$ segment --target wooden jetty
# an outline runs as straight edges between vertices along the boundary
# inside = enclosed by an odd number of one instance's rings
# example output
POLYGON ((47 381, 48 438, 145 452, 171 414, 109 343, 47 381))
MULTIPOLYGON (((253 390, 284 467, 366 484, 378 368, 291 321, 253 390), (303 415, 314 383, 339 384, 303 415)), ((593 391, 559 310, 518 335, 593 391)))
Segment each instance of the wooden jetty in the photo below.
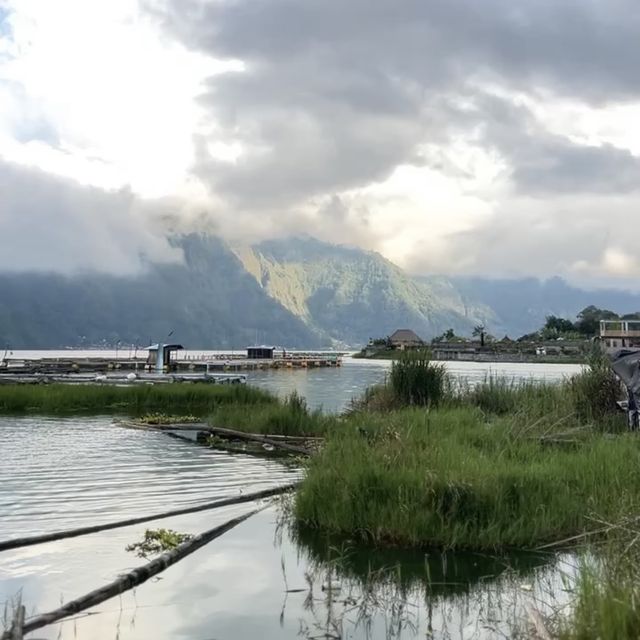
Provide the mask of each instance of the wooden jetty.
POLYGON ((120 384, 176 382, 201 382, 241 383, 246 376, 239 376, 237 372, 268 369, 300 369, 341 367, 343 352, 293 352, 274 347, 248 347, 245 353, 230 352, 211 354, 188 354, 179 344, 150 345, 147 357, 107 357, 99 354, 93 357, 78 357, 70 356, 29 359, 11 357, 0 360, 0 382, 6 381, 10 375, 14 382, 20 377, 24 382, 37 381, 32 376, 48 376, 48 381, 90 383, 98 382, 120 384), (104 375, 107 379, 98 379, 98 375, 104 375))

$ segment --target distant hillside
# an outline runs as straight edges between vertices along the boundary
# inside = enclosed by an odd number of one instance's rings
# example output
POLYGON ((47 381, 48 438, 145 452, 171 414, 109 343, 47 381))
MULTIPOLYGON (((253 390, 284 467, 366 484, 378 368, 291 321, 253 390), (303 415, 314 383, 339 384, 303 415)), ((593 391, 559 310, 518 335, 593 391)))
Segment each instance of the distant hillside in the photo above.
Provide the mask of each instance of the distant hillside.
POLYGON ((478 278, 412 277, 377 253, 324 243, 311 238, 291 238, 233 250, 216 237, 193 234, 173 238, 171 242, 183 250, 184 261, 176 264, 150 264, 145 272, 135 277, 119 277, 95 273, 72 277, 38 273, 0 273, 0 348, 47 348, 109 344, 139 344, 165 339, 173 331, 172 338, 191 348, 242 348, 257 341, 293 348, 317 348, 333 346, 360 346, 371 337, 384 337, 399 328, 411 328, 426 340, 451 328, 460 335, 470 335, 474 326, 482 322, 493 335, 516 337, 540 328, 548 314, 573 318, 578 311, 591 304, 623 313, 640 310, 640 296, 609 290, 590 292, 575 288, 559 279, 490 280, 478 278))
POLYGON ((0 274, 0 346, 9 345, 13 348, 44 348, 112 344, 119 340, 126 344, 146 345, 149 340, 164 340, 172 330, 172 339, 182 341, 188 348, 241 348, 258 340, 294 347, 319 347, 330 343, 263 291, 225 244, 216 238, 192 235, 173 239, 184 250, 184 264, 150 265, 148 271, 140 276, 128 278, 97 274, 69 277, 53 274, 0 274))
POLYGON ((481 304, 491 308, 495 315, 494 320, 487 323, 487 328, 492 334, 501 337, 506 334, 514 338, 540 328, 549 314, 572 319, 582 310, 590 304, 622 314, 640 311, 640 295, 613 289, 602 289, 589 291, 573 287, 562 279, 556 277, 546 280, 532 278, 508 280, 496 280, 480 278, 452 278, 451 281, 461 296, 472 305, 481 304))
POLYGON ((479 322, 489 322, 493 317, 492 311, 483 305, 465 302, 446 278, 415 279, 377 253, 324 243, 312 238, 295 238, 283 240, 264 242, 249 248, 238 249, 237 253, 246 268, 269 295, 312 327, 340 342, 357 346, 372 337, 386 336, 398 328, 411 328, 427 340, 449 327, 466 334, 479 322))

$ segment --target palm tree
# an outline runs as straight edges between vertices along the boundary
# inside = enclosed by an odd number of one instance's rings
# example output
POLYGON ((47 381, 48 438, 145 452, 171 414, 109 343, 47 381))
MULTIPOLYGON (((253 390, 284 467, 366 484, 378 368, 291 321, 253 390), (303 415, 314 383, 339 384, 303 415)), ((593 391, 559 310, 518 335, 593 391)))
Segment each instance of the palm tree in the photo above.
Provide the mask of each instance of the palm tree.
POLYGON ((480 341, 481 347, 485 347, 485 341, 486 329, 484 325, 481 324, 474 327, 472 334, 473 337, 480 337, 480 341))

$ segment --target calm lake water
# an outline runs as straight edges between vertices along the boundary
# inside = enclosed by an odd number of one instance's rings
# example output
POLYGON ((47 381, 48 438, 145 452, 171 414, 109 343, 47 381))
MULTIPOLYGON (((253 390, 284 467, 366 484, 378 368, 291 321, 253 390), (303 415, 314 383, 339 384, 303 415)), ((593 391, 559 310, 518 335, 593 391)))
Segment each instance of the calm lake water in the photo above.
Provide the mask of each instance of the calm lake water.
MULTIPOLYGON (((47 639, 138 640, 179 638, 198 640, 297 638, 499 638, 510 632, 510 623, 532 602, 544 612, 550 599, 562 598, 562 579, 573 574, 571 558, 553 555, 495 557, 479 554, 442 554, 438 552, 382 552, 353 547, 348 541, 323 540, 287 530, 278 507, 272 506, 138 588, 91 609, 91 613, 36 631, 32 637, 47 639)), ((171 509, 292 482, 301 473, 276 461, 217 452, 157 433, 129 430, 114 426, 110 417, 62 419, 0 417, 2 452, 0 459, 0 539, 66 529, 171 509)), ((242 505, 0 553, 0 606, 20 592, 29 615, 53 609, 114 579, 117 575, 145 562, 124 549, 142 538, 146 527, 164 527, 197 534, 251 509, 242 505)), ((383 380, 389 363, 352 360, 339 369, 252 373, 251 382, 285 395, 296 388, 312 405, 338 411, 370 384, 383 380)), ((496 374, 553 379, 573 373, 578 367, 543 365, 502 365, 491 368, 496 374)), ((486 376, 487 365, 457 363, 457 371, 473 380, 486 376)))
MULTIPOLYGON (((360 396, 367 387, 383 382, 390 372, 392 362, 383 360, 363 360, 346 357, 341 368, 325 368, 298 370, 273 370, 253 371, 248 373, 248 382, 283 396, 295 391, 304 396, 311 408, 321 408, 327 412, 337 412, 343 410, 353 398, 360 396)), ((572 365, 513 363, 448 362, 444 364, 453 376, 467 380, 472 384, 483 380, 488 376, 504 377, 515 380, 526 379, 557 381, 581 371, 582 365, 572 365)))

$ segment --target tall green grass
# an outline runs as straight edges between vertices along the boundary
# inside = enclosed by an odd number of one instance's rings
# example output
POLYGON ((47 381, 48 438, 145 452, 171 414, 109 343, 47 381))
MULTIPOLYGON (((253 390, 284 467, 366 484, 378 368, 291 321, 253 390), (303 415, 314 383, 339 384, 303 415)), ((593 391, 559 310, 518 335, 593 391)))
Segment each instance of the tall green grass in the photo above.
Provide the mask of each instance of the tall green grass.
POLYGON ((579 576, 576 592, 576 601, 574 613, 562 626, 562 630, 558 635, 561 640, 623 640, 640 638, 640 583, 637 572, 638 567, 634 566, 635 576, 628 570, 610 574, 607 570, 593 567, 583 568, 579 576))
POLYGON ((437 406, 444 396, 447 373, 443 364, 435 364, 430 359, 430 352, 427 350, 406 351, 393 363, 389 381, 389 385, 397 402, 405 406, 437 406))
POLYGON ((621 383, 612 370, 608 358, 599 348, 594 348, 588 359, 588 365, 582 373, 572 377, 564 386, 568 391, 575 411, 581 420, 587 422, 602 421, 607 419, 611 414, 616 412, 616 401, 621 399, 624 395, 621 383))
POLYGON ((555 384, 527 379, 511 379, 491 375, 486 377, 483 381, 471 386, 463 383, 456 386, 448 398, 449 404, 455 406, 470 406, 477 407, 487 414, 506 415, 525 414, 530 417, 537 417, 553 413, 572 412, 572 406, 566 394, 563 384, 555 384))
POLYGON ((640 442, 632 435, 609 439, 588 431, 579 438, 556 442, 550 436, 555 429, 579 426, 577 422, 559 425, 555 415, 533 419, 522 415, 487 416, 476 407, 458 407, 426 412, 417 408, 384 414, 354 414, 343 429, 334 430, 321 453, 310 460, 306 477, 295 502, 295 517, 303 525, 384 544, 485 549, 509 546, 528 548, 593 529, 592 512, 611 519, 640 508, 640 442))
POLYGON ((590 356, 589 365, 580 373, 557 383, 525 379, 505 378, 489 374, 483 381, 474 384, 452 378, 440 364, 433 364, 425 352, 406 352, 398 362, 394 363, 389 381, 366 390, 362 397, 353 402, 349 412, 367 411, 372 412, 389 411, 413 406, 436 407, 477 407, 486 414, 519 416, 525 418, 540 417, 552 414, 558 416, 571 416, 582 424, 597 428, 602 431, 617 430, 624 426, 615 402, 625 396, 620 382, 613 372, 605 355, 596 349, 590 356))
POLYGON ((36 385, 0 385, 0 414, 51 414, 55 415, 113 413, 140 415, 151 412, 202 416, 212 413, 217 407, 227 404, 241 404, 254 406, 269 405, 277 402, 276 398, 262 390, 244 385, 195 384, 136 385, 119 387, 115 386, 48 384, 36 385))
POLYGON ((213 426, 225 427, 255 433, 294 436, 323 435, 340 423, 340 419, 334 416, 326 416, 319 410, 313 411, 309 410, 305 399, 294 392, 282 402, 258 405, 251 405, 236 403, 218 406, 208 419, 213 426))

